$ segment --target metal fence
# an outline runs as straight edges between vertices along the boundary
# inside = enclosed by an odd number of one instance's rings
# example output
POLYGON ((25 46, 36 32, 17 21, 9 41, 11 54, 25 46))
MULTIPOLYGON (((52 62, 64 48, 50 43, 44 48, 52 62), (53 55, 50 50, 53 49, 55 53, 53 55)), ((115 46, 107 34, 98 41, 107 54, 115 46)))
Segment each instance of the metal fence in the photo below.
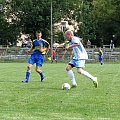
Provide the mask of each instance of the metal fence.
MULTIPOLYGON (((28 48, 22 48, 13 47, 9 48, 0 48, 0 59, 5 60, 27 60, 30 56, 30 55, 26 53, 26 50, 30 49, 28 48)), ((117 48, 113 50, 112 48, 112 50, 108 48, 105 48, 103 49, 104 57, 105 62, 106 60, 119 61, 120 59, 120 48, 117 48)), ((57 57, 57 61, 69 61, 72 57, 73 56, 72 49, 71 49, 66 52, 65 53, 65 49, 63 48, 58 48, 56 49, 57 57)), ((86 48, 86 50, 88 54, 88 59, 89 57, 88 61, 98 61, 98 49, 96 48, 86 48)), ((52 56, 51 55, 49 51, 45 56, 45 61, 48 61, 48 58, 52 56)))

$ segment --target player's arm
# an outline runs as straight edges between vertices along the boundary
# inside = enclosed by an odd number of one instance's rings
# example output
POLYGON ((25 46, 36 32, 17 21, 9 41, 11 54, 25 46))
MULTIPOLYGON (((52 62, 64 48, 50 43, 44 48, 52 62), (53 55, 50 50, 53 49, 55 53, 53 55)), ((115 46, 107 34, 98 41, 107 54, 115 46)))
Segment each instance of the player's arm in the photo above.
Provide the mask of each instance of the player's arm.
POLYGON ((44 43, 43 47, 40 48, 40 51, 44 54, 49 51, 50 45, 46 40, 42 40, 44 41, 44 43))
POLYGON ((46 52, 47 54, 50 48, 50 44, 46 41, 46 52))
POLYGON ((33 43, 32 46, 27 52, 28 53, 32 53, 35 47, 33 43))
POLYGON ((40 50, 42 53, 46 51, 47 51, 48 48, 45 48, 41 47, 40 50))
POLYGON ((74 43, 72 44, 67 46, 66 49, 67 50, 74 47, 78 46, 78 43, 74 43))
POLYGON ((34 48, 30 48, 27 52, 28 53, 32 53, 33 49, 34 48))

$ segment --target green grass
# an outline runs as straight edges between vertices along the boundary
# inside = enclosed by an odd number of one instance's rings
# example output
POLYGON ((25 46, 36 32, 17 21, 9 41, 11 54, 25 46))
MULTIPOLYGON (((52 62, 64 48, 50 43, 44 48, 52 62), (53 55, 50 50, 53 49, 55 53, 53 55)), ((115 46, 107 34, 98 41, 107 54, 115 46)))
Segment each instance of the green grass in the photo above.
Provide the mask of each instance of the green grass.
POLYGON ((61 85, 65 82, 71 83, 65 70, 66 64, 62 63, 55 64, 45 63, 42 68, 45 75, 45 81, 41 83, 38 75, 35 71, 35 66, 33 66, 29 83, 22 83, 21 81, 24 79, 27 65, 26 63, 0 63, 0 120, 120 120, 120 64, 105 64, 102 66, 99 64, 86 64, 86 70, 92 74, 98 77, 99 87, 96 89, 93 84, 90 80, 82 76, 77 73, 75 68, 72 70, 74 71, 78 87, 67 91, 65 90, 61 90, 61 85))

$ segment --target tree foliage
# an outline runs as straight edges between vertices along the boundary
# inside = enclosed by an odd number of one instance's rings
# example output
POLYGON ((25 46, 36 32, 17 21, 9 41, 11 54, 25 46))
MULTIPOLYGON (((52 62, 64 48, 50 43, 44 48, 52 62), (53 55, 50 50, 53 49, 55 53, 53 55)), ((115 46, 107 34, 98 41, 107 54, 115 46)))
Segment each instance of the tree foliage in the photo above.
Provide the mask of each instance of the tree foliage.
MULTIPOLYGON (((53 24, 59 22, 63 19, 68 20, 73 20, 79 23, 79 28, 78 35, 82 37, 86 40, 89 39, 91 40, 93 44, 100 44, 102 38, 104 44, 109 44, 111 38, 113 40, 112 36, 115 35, 115 43, 116 45, 120 45, 119 39, 120 37, 120 32, 119 34, 120 28, 119 29, 120 21, 120 1, 118 0, 73 0, 75 1, 70 0, 13 0, 10 2, 6 2, 5 0, 1 0, 0 2, 3 6, 4 7, 3 12, 0 12, 0 44, 6 44, 10 41, 12 43, 14 43, 18 36, 21 31, 30 34, 34 35, 35 31, 40 29, 43 33, 43 37, 46 39, 50 38, 51 32, 50 33, 51 27, 51 1, 52 1, 53 14, 52 15, 53 19, 52 20, 53 24), (12 22, 7 22, 8 18, 12 18, 12 22)), ((63 38, 62 37, 60 38, 61 31, 58 35, 59 39, 56 39, 56 33, 54 32, 55 40, 54 41, 62 42, 63 38)))

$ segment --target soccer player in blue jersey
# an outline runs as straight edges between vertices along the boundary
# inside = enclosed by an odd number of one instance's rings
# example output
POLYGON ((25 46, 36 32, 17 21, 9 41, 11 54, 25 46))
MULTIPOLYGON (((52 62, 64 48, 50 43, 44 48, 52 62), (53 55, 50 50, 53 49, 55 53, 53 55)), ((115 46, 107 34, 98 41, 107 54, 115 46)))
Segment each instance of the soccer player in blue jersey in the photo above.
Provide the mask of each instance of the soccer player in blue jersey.
POLYGON ((101 65, 103 65, 103 61, 104 57, 103 56, 103 52, 101 48, 100 46, 98 50, 99 50, 99 61, 101 65))
POLYGON ((95 87, 96 89, 98 86, 98 84, 97 77, 92 76, 92 75, 83 69, 85 66, 84 67, 85 63, 85 62, 88 58, 88 57, 87 53, 80 40, 80 38, 73 36, 73 32, 71 31, 66 31, 65 33, 65 37, 69 40, 69 44, 66 48, 66 50, 70 49, 71 47, 73 50, 74 56, 67 66, 66 69, 68 75, 70 80, 71 80, 72 84, 72 87, 76 87, 77 85, 74 74, 72 70, 73 67, 76 67, 77 68, 77 72, 80 74, 84 75, 85 76, 91 80, 92 80, 95 87))
POLYGON ((37 39, 34 40, 32 46, 27 52, 27 53, 31 53, 31 55, 28 61, 27 71, 26 72, 26 76, 24 80, 21 82, 27 83, 29 81, 31 68, 33 65, 34 64, 36 63, 36 72, 40 75, 41 79, 41 83, 44 79, 44 75, 41 69, 40 70, 40 66, 41 68, 44 61, 44 54, 48 51, 50 46, 48 42, 45 40, 40 37, 42 37, 42 33, 39 31, 37 31, 36 34, 37 39))

